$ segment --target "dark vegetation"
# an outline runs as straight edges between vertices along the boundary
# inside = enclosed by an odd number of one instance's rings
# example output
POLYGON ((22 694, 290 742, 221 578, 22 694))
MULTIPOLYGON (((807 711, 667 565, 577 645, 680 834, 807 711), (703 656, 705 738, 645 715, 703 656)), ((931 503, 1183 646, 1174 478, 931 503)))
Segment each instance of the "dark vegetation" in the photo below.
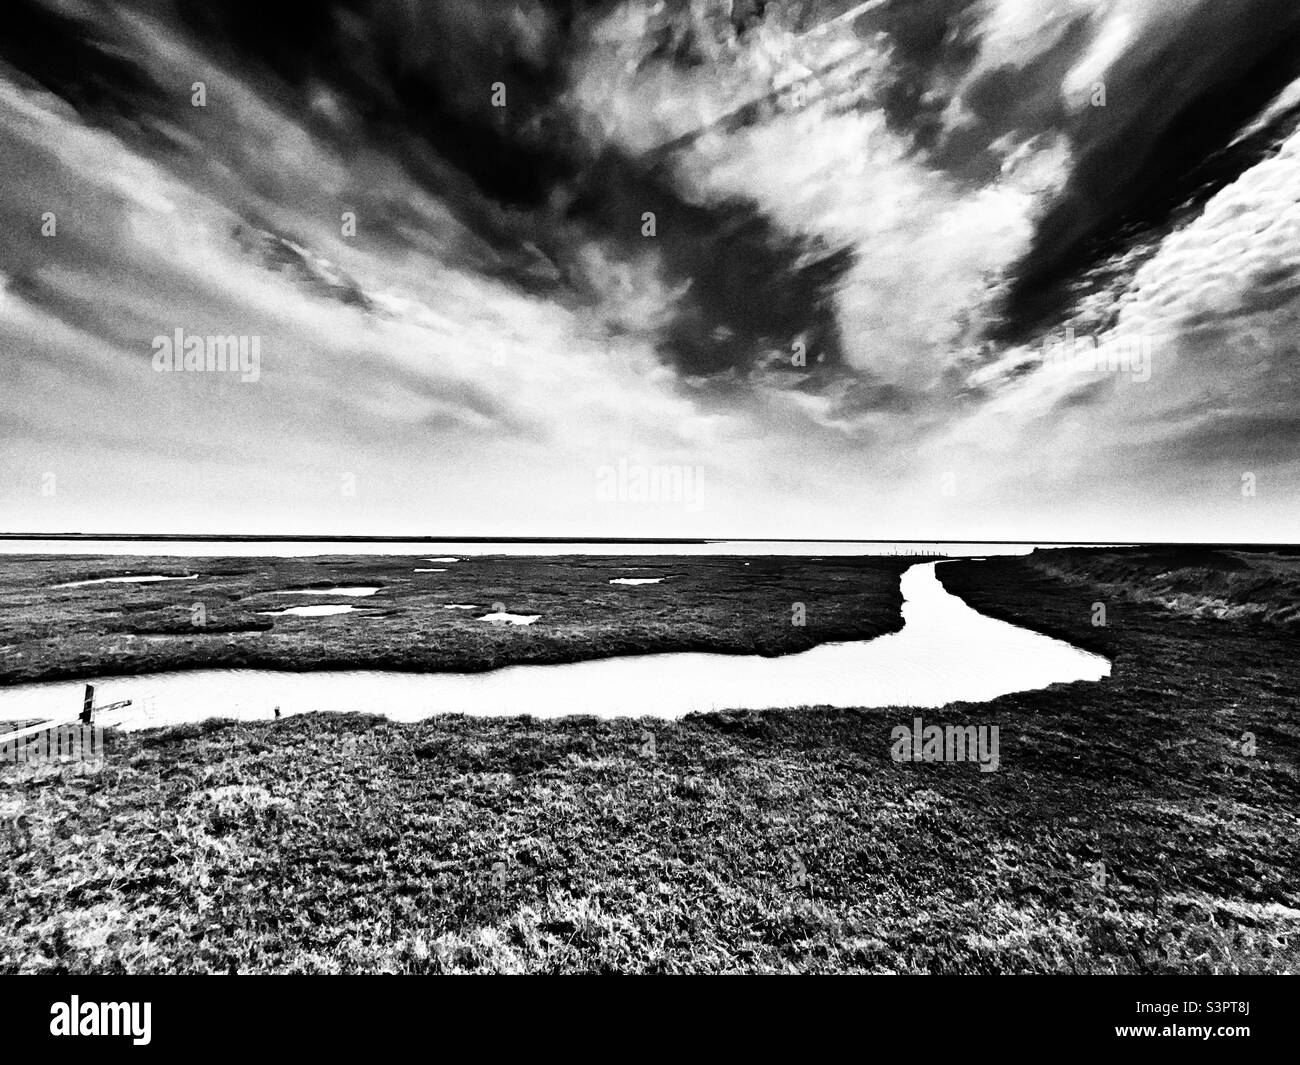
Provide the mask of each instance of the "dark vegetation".
POLYGON ((294 559, 57 558, 17 556, 0 562, 0 683, 207 668, 262 668, 306 671, 330 668, 473 672, 516 663, 550 663, 649 652, 690 651, 773 655, 799 651, 827 641, 871 638, 901 628, 898 575, 910 560, 887 558, 685 558, 643 557, 469 558, 450 564, 409 557, 344 556, 294 559), (197 580, 55 588, 59 583, 129 575, 198 576, 197 580), (324 617, 266 616, 264 612, 329 603, 351 604, 357 612, 324 617), (477 620, 497 604, 510 613, 542 615, 531 627, 500 626, 477 620), (283 594, 285 590, 379 585, 370 597, 283 594), (662 584, 611 585, 611 578, 665 577, 662 584), (807 605, 805 625, 791 624, 796 602, 807 605), (473 604, 474 611, 446 609, 447 604, 473 604), (417 567, 446 572, 415 573, 417 567))

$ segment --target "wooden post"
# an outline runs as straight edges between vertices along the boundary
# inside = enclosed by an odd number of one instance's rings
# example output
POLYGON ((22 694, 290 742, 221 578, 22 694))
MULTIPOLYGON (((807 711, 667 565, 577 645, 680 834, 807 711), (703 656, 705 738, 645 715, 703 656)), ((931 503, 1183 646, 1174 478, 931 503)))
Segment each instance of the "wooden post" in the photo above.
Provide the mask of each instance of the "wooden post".
POLYGON ((94 706, 94 697, 95 689, 93 685, 87 684, 85 687, 83 709, 80 716, 80 721, 85 724, 91 724, 93 720, 94 706))

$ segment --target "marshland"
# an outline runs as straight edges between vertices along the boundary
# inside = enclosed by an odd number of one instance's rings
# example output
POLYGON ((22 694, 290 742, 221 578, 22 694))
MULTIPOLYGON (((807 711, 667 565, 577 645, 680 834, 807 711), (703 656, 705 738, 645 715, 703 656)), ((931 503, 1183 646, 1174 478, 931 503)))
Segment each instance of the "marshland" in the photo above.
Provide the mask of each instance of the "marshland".
MULTIPOLYGON (((6 914, 0 927, 0 967, 7 971, 508 971, 1221 972, 1294 971, 1300 906, 1294 873, 1300 866, 1295 555, 1227 550, 1064 550, 940 564, 934 572, 945 589, 982 614, 1107 658, 1108 676, 925 710, 927 722, 999 726, 1002 747, 996 773, 962 762, 894 762, 890 730, 914 719, 912 708, 784 706, 665 717, 532 716, 524 698, 515 716, 440 714, 404 723, 371 713, 313 713, 110 732, 101 765, 38 764, 0 768, 6 914)), ((409 558, 220 559, 18 558, 2 566, 4 683, 208 668, 463 670, 702 650, 776 658, 837 641, 871 640, 903 629, 902 575, 915 558, 464 558, 425 578, 409 558), (348 601, 379 616, 265 617, 313 588, 379 588, 348 601), (126 572, 197 580, 50 590, 54 585, 126 572), (480 621, 496 607, 542 618, 525 628, 480 621), (661 584, 610 585, 621 575, 664 578, 661 584), (189 624, 196 602, 207 609, 207 629, 189 624), (806 625, 791 625, 793 602, 806 605, 806 625)))

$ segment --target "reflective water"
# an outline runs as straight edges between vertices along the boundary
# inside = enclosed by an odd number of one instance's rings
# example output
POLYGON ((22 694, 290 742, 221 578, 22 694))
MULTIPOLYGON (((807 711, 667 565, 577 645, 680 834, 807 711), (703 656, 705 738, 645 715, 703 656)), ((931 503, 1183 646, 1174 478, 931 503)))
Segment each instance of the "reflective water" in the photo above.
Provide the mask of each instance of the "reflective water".
POLYGON ((356 607, 350 605, 336 604, 324 604, 320 605, 292 607, 274 611, 263 611, 257 612, 264 616, 280 616, 287 615, 313 617, 338 615, 356 611, 356 607))
POLYGON ((51 586, 56 589, 83 587, 105 584, 143 584, 176 581, 183 581, 196 580, 198 575, 180 576, 140 575, 103 578, 63 583, 51 586))
MULTIPOLYGON (((277 705, 287 714, 318 710, 371 712, 406 721, 446 712, 486 715, 531 714, 540 718, 571 715, 679 717, 692 711, 826 705, 845 707, 936 707, 955 701, 984 701, 1010 692, 1035 689, 1059 682, 1096 681, 1110 674, 1110 662, 1067 644, 980 614, 944 590, 931 563, 911 567, 902 578, 905 626, 900 632, 867 641, 822 645, 802 653, 778 657, 684 653, 612 658, 571 664, 514 666, 479 674, 364 672, 199 671, 96 680, 99 702, 136 699, 136 706, 104 719, 127 728, 142 728, 222 716, 270 720, 277 705)), ((0 689, 0 719, 67 718, 81 708, 82 683, 57 682, 0 689)))
POLYGON ((914 555, 979 556, 1028 553, 1035 545, 1006 543, 874 541, 795 541, 605 542, 580 540, 557 542, 519 541, 481 542, 444 541, 436 544, 405 541, 323 540, 319 541, 251 540, 153 540, 137 538, 118 540, 0 539, 0 554, 219 557, 304 557, 308 556, 415 555, 434 563, 461 561, 465 557, 488 555, 519 556, 780 556, 808 558, 814 550, 822 554, 817 557, 909 554, 914 555), (434 558, 423 556, 423 551, 440 547, 458 554, 434 558))
POLYGON ((380 586, 346 586, 344 587, 288 589, 277 590, 274 594, 317 595, 334 595, 348 597, 364 597, 373 596, 380 590, 380 586))

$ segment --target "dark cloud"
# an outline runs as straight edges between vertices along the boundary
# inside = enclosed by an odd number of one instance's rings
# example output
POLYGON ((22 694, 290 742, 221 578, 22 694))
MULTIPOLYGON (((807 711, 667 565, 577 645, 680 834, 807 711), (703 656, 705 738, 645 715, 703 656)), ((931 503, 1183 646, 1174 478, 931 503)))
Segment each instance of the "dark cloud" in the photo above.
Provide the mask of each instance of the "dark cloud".
POLYGON ((1014 270, 996 336, 999 341, 1022 340, 1058 317, 1084 294, 1121 285, 1172 227, 1193 217, 1213 195, 1275 151, 1300 120, 1300 108, 1240 141, 1237 134, 1286 86, 1300 75, 1300 8, 1291 0, 1245 0, 1231 5, 1205 0, 1185 19, 1156 20, 1106 73, 1107 107, 1070 109, 1062 91, 1068 75, 1093 45, 1102 27, 1097 12, 1078 15, 1059 27, 1049 47, 967 78, 981 57, 986 5, 972 0, 893 0, 856 18, 854 28, 863 39, 880 34, 889 42, 890 66, 879 101, 893 130, 907 137, 927 163, 974 187, 995 181, 1005 160, 998 142, 1022 143, 1039 134, 1066 135, 1076 157, 1066 187, 1038 222, 1031 249, 1014 270), (962 121, 949 127, 945 116, 959 96, 962 121), (1118 273, 1105 264, 1121 259, 1118 273))
POLYGON ((892 127, 909 135, 921 150, 936 146, 943 128, 941 117, 961 76, 967 71, 979 52, 976 15, 980 12, 980 0, 893 0, 889 3, 865 13, 853 23, 856 31, 863 37, 885 33, 891 48, 890 77, 881 102, 892 127))
POLYGON ((1116 383, 1114 377, 1104 377, 1088 383, 1067 394, 1055 403, 1051 414, 1053 418, 1068 412, 1092 407, 1105 402, 1113 393, 1116 383))
POLYGON ((315 295, 369 311, 373 309, 372 302, 355 280, 344 271, 311 256, 300 244, 282 237, 238 223, 232 230, 231 237, 246 254, 258 260, 270 271, 283 274, 303 289, 315 295))
POLYGON ((1055 313, 1075 294, 1068 284, 1091 267, 1154 232, 1162 231, 1177 212, 1191 213, 1270 151, 1276 140, 1266 135, 1228 150, 1233 138, 1286 86, 1300 75, 1300 8, 1291 0, 1238 0, 1232 4, 1204 2, 1190 19, 1160 27, 1158 39, 1140 42, 1122 55, 1106 75, 1107 107, 1084 107, 1066 128, 1077 158, 1066 189, 1039 223, 1031 251, 1018 266, 1007 309, 1008 335, 1022 335, 1055 313))
POLYGON ((89 120, 105 125, 129 125, 141 111, 162 110, 167 106, 167 93, 149 74, 143 58, 124 53, 116 46, 116 19, 109 9, 100 21, 78 19, 54 10, 52 5, 35 0, 9 0, 0 14, 0 56, 41 84, 61 95, 89 120))
POLYGON ((1162 462, 1173 462, 1193 468, 1228 468, 1244 472, 1289 462, 1294 458, 1296 441, 1300 439, 1300 416, 1290 412, 1243 413, 1226 415, 1208 408, 1198 424, 1153 448, 1162 462))
MULTIPOLYGON (((414 4, 390 0, 228 0, 174 4, 137 0, 135 6, 156 18, 178 21, 201 56, 244 78, 348 159, 367 151, 391 157, 459 220, 478 243, 460 246, 457 265, 572 301, 589 295, 575 266, 584 243, 595 242, 615 261, 644 255, 641 218, 647 210, 657 216, 656 244, 672 283, 686 292, 679 305, 666 310, 656 341, 667 360, 689 376, 749 370, 770 352, 802 338, 812 359, 834 364, 841 355, 829 297, 850 256, 785 235, 750 203, 701 205, 684 200, 659 160, 628 159, 612 148, 592 154, 557 99, 565 83, 566 66, 592 23, 614 5, 609 2, 467 4, 445 0, 414 4), (505 84, 508 107, 492 107, 492 86, 505 84), (318 106, 324 89, 339 105, 318 106)), ((125 59, 116 19, 58 16, 37 0, 13 0, 14 28, 0 54, 80 110, 170 166, 189 166, 194 181, 216 156, 239 168, 241 145, 205 145, 204 159, 185 159, 162 131, 191 121, 187 85, 159 85, 143 60, 125 59)), ((407 241, 421 223, 371 184, 354 191, 376 224, 369 237, 407 241)), ((305 272, 281 237, 311 245, 310 234, 269 234, 249 250, 276 268, 305 272)), ((261 191, 283 201, 293 195, 273 174, 261 178, 261 191)), ((762 15, 762 5, 749 5, 729 32, 741 32, 762 15)), ((252 205, 231 204, 259 229, 270 225, 252 205)), ((365 301, 347 281, 329 293, 365 301)), ((688 35, 670 47, 690 52, 688 35)))
POLYGON ((1065 127, 1069 117, 1060 88, 1091 37, 1088 19, 1079 16, 1070 23, 1051 46, 1026 61, 997 67, 980 74, 961 95, 965 121, 955 130, 946 130, 929 155, 932 163, 975 185, 987 184, 998 176, 1004 159, 992 146, 1008 133, 1021 141, 1045 131, 1065 127))
POLYGON ((804 342, 808 363, 838 364, 842 355, 831 299, 835 285, 849 264, 850 252, 823 247, 811 240, 786 235, 751 205, 740 199, 702 207, 682 200, 660 169, 647 169, 617 153, 610 153, 591 169, 571 207, 570 216, 590 227, 630 259, 644 249, 647 239, 642 236, 642 213, 655 214, 656 244, 672 283, 688 286, 676 305, 674 318, 661 331, 661 345, 666 356, 687 375, 703 375, 753 367, 775 348, 788 354, 794 341, 804 342))

